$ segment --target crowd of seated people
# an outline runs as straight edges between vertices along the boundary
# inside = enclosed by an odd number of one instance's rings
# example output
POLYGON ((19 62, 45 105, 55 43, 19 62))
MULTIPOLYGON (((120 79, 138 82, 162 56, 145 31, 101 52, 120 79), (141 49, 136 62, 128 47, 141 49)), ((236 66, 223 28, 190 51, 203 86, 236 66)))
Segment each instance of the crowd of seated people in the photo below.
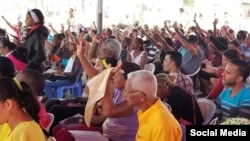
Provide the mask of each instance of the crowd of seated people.
MULTIPOLYGON (((217 107, 212 119, 213 123, 219 124, 230 118, 244 118, 250 120, 250 95, 248 78, 250 73, 249 60, 250 34, 243 30, 236 32, 232 29, 228 30, 218 27, 218 20, 211 21, 212 30, 201 28, 195 16, 193 25, 187 30, 183 28, 182 23, 174 22, 171 26, 167 20, 161 24, 157 23, 151 28, 146 24, 142 25, 138 22, 125 27, 113 25, 104 29, 102 34, 98 34, 94 23, 94 27, 87 27, 76 30, 72 28, 64 29, 59 32, 51 25, 45 28, 44 21, 45 17, 39 9, 32 9, 27 12, 26 17, 27 33, 18 35, 21 45, 14 43, 1 28, 0 33, 0 88, 6 93, 1 93, 0 104, 4 106, 3 110, 10 113, 14 110, 17 118, 20 119, 21 127, 8 122, 6 117, 0 126, 0 138, 6 138, 10 140, 22 129, 28 134, 27 128, 34 129, 37 139, 43 140, 52 135, 59 141, 73 141, 74 137, 68 130, 91 131, 99 132, 106 138, 113 141, 142 140, 162 140, 179 141, 184 137, 180 127, 188 125, 202 125, 205 118, 202 114, 204 109, 199 106, 198 99, 202 98, 213 101, 217 107), (61 86, 67 86, 73 84, 80 73, 82 78, 83 97, 67 99, 65 92, 63 99, 59 99, 57 88, 61 86), (46 115, 48 111, 54 115, 54 120, 48 133, 45 129, 48 123, 46 115), (154 73, 143 69, 148 62, 155 65, 154 73), (46 41, 49 29, 54 34, 52 43, 46 41), (95 106, 89 115, 89 103, 94 101, 95 106), (31 107, 28 103, 23 104, 25 99, 35 106, 31 107), (38 95, 46 97, 42 101, 38 100, 38 95), (12 103, 14 108, 8 107, 7 103, 12 103), (98 92, 99 96, 93 96, 93 92, 98 92), (75 117, 78 113, 82 116, 75 117), (89 122, 86 117, 91 117, 89 122), (200 95, 194 94, 200 91, 200 95), (93 80, 95 85, 93 89, 93 80), (155 116, 148 116, 150 114, 155 116)), ((8 120, 12 120, 12 116, 8 116, 8 120)), ((9 23, 4 17, 5 23, 9 23)), ((31 141, 34 136, 30 136, 31 141)))

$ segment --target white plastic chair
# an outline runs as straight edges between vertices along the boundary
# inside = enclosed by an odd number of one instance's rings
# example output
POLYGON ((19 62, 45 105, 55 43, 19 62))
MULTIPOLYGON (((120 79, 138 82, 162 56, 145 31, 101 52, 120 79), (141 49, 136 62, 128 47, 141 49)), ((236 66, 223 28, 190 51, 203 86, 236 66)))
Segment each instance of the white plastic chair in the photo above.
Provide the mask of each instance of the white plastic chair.
POLYGON ((197 100, 197 101, 199 105, 200 109, 202 113, 203 119, 203 123, 201 124, 205 125, 209 124, 210 120, 211 121, 214 114, 216 110, 216 106, 214 102, 213 101, 206 98, 200 98, 198 99, 197 100))
POLYGON ((54 121, 54 115, 51 113, 47 113, 48 115, 48 124, 46 128, 45 129, 48 133, 49 131, 51 126, 54 121))
POLYGON ((148 63, 146 64, 145 65, 144 70, 147 70, 153 73, 154 73, 155 69, 155 65, 152 63, 148 63))

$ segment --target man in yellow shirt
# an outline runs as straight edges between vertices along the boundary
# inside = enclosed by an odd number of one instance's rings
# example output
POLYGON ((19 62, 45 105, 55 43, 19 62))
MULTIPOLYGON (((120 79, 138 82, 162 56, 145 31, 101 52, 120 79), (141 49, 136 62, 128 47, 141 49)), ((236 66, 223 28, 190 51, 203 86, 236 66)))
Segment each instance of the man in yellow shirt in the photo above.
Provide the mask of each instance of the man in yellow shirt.
POLYGON ((138 113, 138 117, 139 123, 138 130, 136 136, 136 141, 182 141, 182 130, 178 122, 171 113, 168 109, 161 101, 157 96, 157 82, 155 76, 150 72, 146 70, 139 70, 128 74, 128 78, 125 86, 124 93, 127 99, 128 103, 134 106, 139 108, 138 113))

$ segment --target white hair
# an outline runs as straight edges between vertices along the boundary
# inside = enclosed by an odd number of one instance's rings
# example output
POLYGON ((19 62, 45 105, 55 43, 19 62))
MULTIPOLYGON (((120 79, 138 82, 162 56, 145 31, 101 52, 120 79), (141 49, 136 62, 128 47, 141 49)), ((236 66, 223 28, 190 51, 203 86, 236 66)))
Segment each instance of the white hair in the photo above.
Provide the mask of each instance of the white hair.
POLYGON ((156 97, 157 89, 157 82, 156 78, 154 74, 146 70, 137 70, 139 71, 132 72, 128 74, 128 78, 127 82, 132 84, 131 87, 134 90, 138 90, 144 92, 147 96, 148 97, 156 97))
POLYGON ((110 38, 111 39, 106 39, 104 43, 105 44, 107 49, 113 52, 113 57, 117 59, 119 59, 121 52, 121 45, 116 39, 110 38))

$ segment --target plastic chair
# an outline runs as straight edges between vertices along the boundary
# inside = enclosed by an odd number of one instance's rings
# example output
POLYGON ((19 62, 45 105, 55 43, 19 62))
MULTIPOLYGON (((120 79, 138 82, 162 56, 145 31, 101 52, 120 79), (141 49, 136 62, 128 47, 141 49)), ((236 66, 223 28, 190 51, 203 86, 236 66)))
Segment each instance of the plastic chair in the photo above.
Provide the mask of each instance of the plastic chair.
POLYGON ((47 114, 48 118, 48 124, 46 128, 45 126, 45 129, 48 133, 49 131, 51 126, 54 121, 54 115, 51 113, 47 113, 48 115, 47 114))
POLYGON ((199 73, 199 72, 201 68, 200 66, 193 74, 188 74, 186 75, 190 77, 194 76, 199 73))
POLYGON ((145 65, 144 70, 147 70, 153 73, 154 73, 155 69, 155 65, 152 63, 148 63, 146 64, 145 65))
POLYGON ((204 98, 200 98, 198 99, 197 100, 197 101, 199 105, 200 109, 202 113, 203 119, 203 123, 201 124, 205 125, 209 124, 210 120, 211 121, 214 114, 216 110, 216 106, 214 102, 211 100, 204 98))
POLYGON ((73 93, 75 97, 81 97, 83 92, 83 87, 82 83, 81 76, 83 70, 82 67, 78 74, 76 79, 75 82, 69 85, 61 86, 57 88, 57 98, 64 98, 64 93, 67 89, 68 90, 72 93, 73 93))

